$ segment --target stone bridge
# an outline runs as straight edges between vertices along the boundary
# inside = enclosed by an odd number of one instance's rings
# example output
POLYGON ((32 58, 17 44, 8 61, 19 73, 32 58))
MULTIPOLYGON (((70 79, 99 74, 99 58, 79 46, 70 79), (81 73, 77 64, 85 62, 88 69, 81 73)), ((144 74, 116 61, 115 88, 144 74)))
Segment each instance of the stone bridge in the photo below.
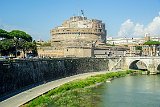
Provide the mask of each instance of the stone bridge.
POLYGON ((150 74, 156 74, 160 72, 160 57, 154 56, 146 56, 148 57, 144 56, 146 57, 124 57, 124 68, 127 69, 144 69, 150 71, 150 74))

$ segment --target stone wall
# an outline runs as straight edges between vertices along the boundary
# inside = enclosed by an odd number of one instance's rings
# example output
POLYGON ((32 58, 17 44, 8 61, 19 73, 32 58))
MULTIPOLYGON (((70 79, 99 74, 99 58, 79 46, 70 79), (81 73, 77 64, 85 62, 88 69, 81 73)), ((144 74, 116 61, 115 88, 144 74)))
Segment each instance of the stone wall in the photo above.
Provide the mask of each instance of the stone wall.
POLYGON ((7 94, 10 93, 23 89, 23 88, 32 86, 42 84, 45 82, 68 76, 82 73, 89 72, 97 71, 108 70, 108 64, 109 60, 108 59, 84 58, 66 58, 64 59, 47 59, 39 60, 41 59, 33 60, 27 60, 7 61, 0 61, 0 97, 3 97, 7 92, 7 94))

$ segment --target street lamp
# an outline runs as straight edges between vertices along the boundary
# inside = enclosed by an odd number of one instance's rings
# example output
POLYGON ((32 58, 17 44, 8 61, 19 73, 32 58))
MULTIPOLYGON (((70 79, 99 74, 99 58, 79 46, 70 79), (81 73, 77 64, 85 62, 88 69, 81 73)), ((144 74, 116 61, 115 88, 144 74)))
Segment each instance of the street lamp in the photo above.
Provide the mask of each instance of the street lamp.
POLYGON ((22 50, 24 55, 23 57, 25 58, 25 52, 23 52, 27 49, 26 48, 24 45, 26 41, 24 39, 20 38, 18 40, 19 46, 22 50))
POLYGON ((15 47, 15 58, 17 58, 17 46, 18 40, 15 36, 14 39, 13 39, 15 43, 14 45, 15 47))
MULTIPOLYGON (((14 39, 15 52, 15 58, 17 58, 17 48, 24 50, 26 50, 24 45, 26 41, 24 39, 15 37, 14 37, 13 41, 14 39)), ((24 56, 25 58, 25 54, 24 52, 24 56)))

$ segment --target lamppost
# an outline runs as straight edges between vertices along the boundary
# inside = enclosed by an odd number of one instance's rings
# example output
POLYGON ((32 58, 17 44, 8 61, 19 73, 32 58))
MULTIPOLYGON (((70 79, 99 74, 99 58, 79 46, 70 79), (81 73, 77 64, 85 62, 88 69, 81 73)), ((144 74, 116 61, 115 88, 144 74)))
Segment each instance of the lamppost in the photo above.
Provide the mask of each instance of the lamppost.
POLYGON ((17 46, 18 40, 15 36, 14 39, 13 39, 15 43, 14 45, 15 47, 15 58, 17 58, 17 46))
POLYGON ((24 45, 26 41, 24 39, 20 38, 17 40, 19 41, 19 45, 22 50, 24 55, 23 56, 25 59, 25 55, 26 47, 24 45))

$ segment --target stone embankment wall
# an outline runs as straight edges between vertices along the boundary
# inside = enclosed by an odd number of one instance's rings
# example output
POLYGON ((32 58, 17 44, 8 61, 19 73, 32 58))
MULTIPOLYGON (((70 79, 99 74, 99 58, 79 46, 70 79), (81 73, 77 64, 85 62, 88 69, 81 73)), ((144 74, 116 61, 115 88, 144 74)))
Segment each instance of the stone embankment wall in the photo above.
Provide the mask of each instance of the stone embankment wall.
POLYGON ((100 71, 105 70, 109 70, 108 63, 109 63, 109 59, 105 59, 87 58, 77 58, 71 59, 68 58, 64 59, 47 59, 39 60, 41 59, 33 60, 26 60, 6 61, 0 61, 0 97, 4 96, 6 94, 23 89, 24 87, 28 87, 44 83, 48 81, 54 80, 60 78, 73 75, 87 72, 100 71))

